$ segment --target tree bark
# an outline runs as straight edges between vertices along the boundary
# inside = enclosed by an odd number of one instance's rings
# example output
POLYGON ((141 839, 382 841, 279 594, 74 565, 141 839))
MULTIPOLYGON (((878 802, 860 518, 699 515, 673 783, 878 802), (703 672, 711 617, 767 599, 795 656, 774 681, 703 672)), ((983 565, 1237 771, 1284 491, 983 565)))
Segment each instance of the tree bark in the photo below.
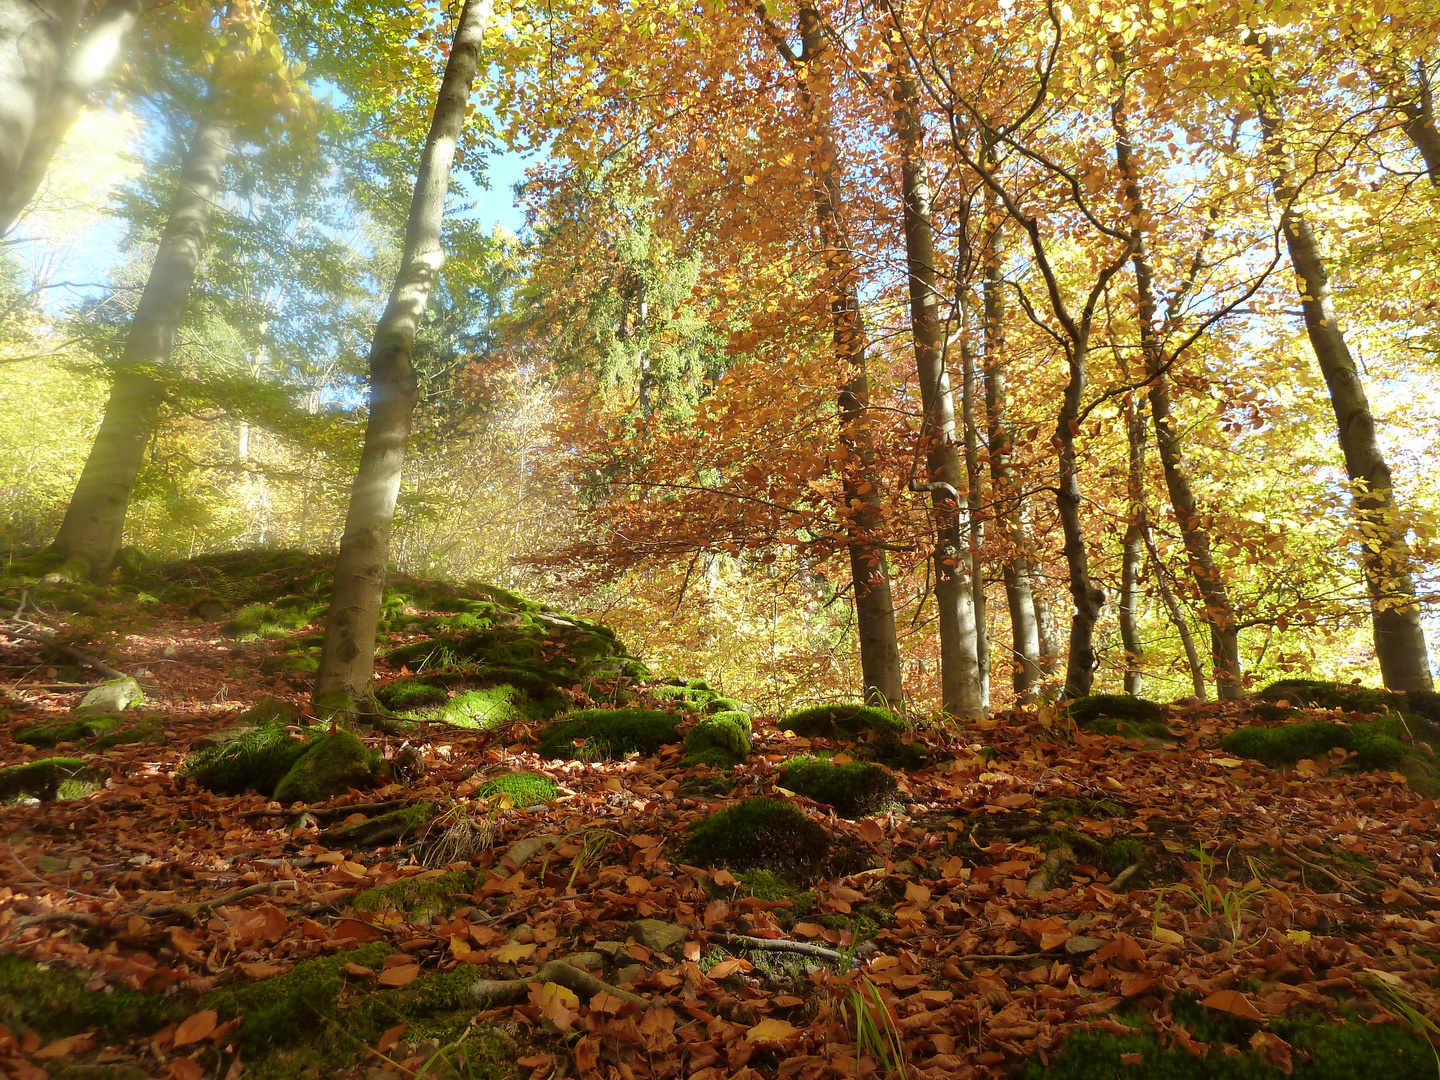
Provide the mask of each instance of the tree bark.
POLYGON ((1127 529, 1123 540, 1122 581, 1118 602, 1118 618, 1125 657, 1124 691, 1133 696, 1142 696, 1144 651, 1138 628, 1139 605, 1147 519, 1145 491, 1145 450, 1147 427, 1142 404, 1128 394, 1122 406, 1122 417, 1126 429, 1128 450, 1127 483, 1127 529))
POLYGON ((1166 569, 1161 561, 1148 527, 1143 535, 1156 577, 1157 589, 1181 639, 1192 681, 1194 696, 1201 702, 1206 701, 1206 685, 1203 668, 1192 635, 1177 601, 1166 579, 1166 569))
POLYGON ((191 147, 182 165, 179 186, 115 374, 102 422, 53 546, 68 559, 81 564, 92 578, 109 570, 121 546, 128 504, 150 438, 161 393, 160 374, 170 358, 175 334, 194 283, 231 138, 231 94, 212 82, 191 147))
POLYGON ((987 230, 983 246, 985 334, 983 375, 988 426, 987 439, 997 522, 1002 523, 1014 553, 1004 562, 1003 575, 1012 632, 1012 683, 1017 699, 1025 700, 1044 674, 1040 665, 1040 636, 1032 590, 1033 560, 1031 556, 1033 544, 1025 524, 1023 494, 1016 492, 1013 462, 1014 429, 1009 417, 1005 349, 1005 323, 1002 222, 996 213, 987 214, 987 230))
MULTIPOLYGON (((1221 568, 1215 562, 1210 534, 1203 524, 1184 459, 1181 437, 1173 422, 1168 373, 1170 361, 1166 355, 1163 336, 1156 326, 1158 308, 1154 288, 1154 274, 1147 237, 1147 211, 1140 171, 1133 157, 1133 146, 1122 92, 1112 111, 1118 169, 1126 181, 1125 197, 1129 206, 1132 234, 1132 261, 1137 287, 1137 311, 1142 354, 1159 455, 1167 489, 1188 558, 1190 571, 1205 605, 1204 620, 1211 630, 1212 662, 1217 694, 1221 700, 1239 699, 1243 690, 1238 638, 1238 623, 1221 568)), ((1125 56, 1119 49, 1112 51, 1118 69, 1124 71, 1125 56)))
POLYGON ((1434 87, 1431 73, 1423 59, 1416 59, 1417 85, 1412 88, 1407 82, 1404 94, 1396 95, 1397 105, 1405 119, 1402 124, 1402 130, 1420 153, 1425 163, 1427 172, 1433 184, 1440 186, 1440 131, 1437 127, 1434 103, 1434 87))
POLYGON ((40 119, 44 105, 62 71, 73 40, 87 7, 87 0, 0 0, 0 205, 9 205, 27 145, 40 119))
POLYGON ((314 695, 317 712, 346 716, 370 696, 375 644, 395 510, 418 390, 412 355, 415 339, 443 260, 441 228, 451 165, 463 130, 468 99, 479 68, 481 47, 492 10, 492 0, 468 0, 459 18, 415 184, 400 265, 385 311, 376 326, 369 355, 370 407, 363 450, 352 489, 334 577, 314 695))
POLYGON ((1258 50, 1261 61, 1252 71, 1250 87, 1260 118, 1266 152, 1270 160, 1273 192, 1281 211, 1280 224, 1301 290, 1301 302, 1308 337, 1328 386, 1347 472, 1353 486, 1353 508, 1363 540, 1362 561, 1370 604, 1376 653, 1385 687, 1397 691, 1427 691, 1433 689, 1420 608, 1409 568, 1411 557, 1395 499, 1390 471, 1381 451, 1367 396, 1337 319, 1323 255, 1309 219, 1304 215, 1294 155, 1286 140, 1284 116, 1277 99, 1270 59, 1273 45, 1268 37, 1252 32, 1246 44, 1258 50))
MULTIPOLYGON (((8 183, 0 180, 0 237, 12 229, 42 183, 56 151, 96 88, 113 73, 124 43, 139 18, 140 0, 110 0, 72 48, 35 111, 34 121, 23 144, 8 183)), ((8 0, 0 0, 0 11, 9 6, 8 0)), ((0 83, 0 99, 5 93, 0 83)))
POLYGON ((864 698, 868 703, 903 708, 903 685, 889 562, 879 541, 884 529, 884 511, 877 479, 876 458, 869 422, 868 339, 858 299, 856 261, 842 222, 843 195, 838 168, 838 150, 831 124, 831 84, 826 61, 826 47, 820 15, 814 7, 802 6, 797 17, 802 50, 797 56, 769 20, 763 3, 754 9, 773 45, 797 76, 799 96, 810 132, 810 169, 817 224, 826 264, 834 348, 848 375, 837 396, 840 435, 848 457, 841 479, 847 513, 848 553, 853 580, 864 698))
MULTIPOLYGON (((990 675, 991 661, 985 576, 982 552, 984 538, 982 473, 979 457, 979 429, 977 417, 978 378, 974 351, 967 328, 963 328, 961 337, 962 379, 962 417, 964 428, 965 464, 967 479, 967 542, 976 633, 976 650, 980 681, 980 694, 987 707, 990 700, 990 675)), ((962 301, 962 319, 966 315, 962 301)))
POLYGON ((979 665, 977 629, 968 548, 960 526, 960 502, 966 480, 957 442, 953 396, 945 360, 931 216, 931 200, 919 104, 909 55, 897 44, 893 50, 897 133, 900 145, 902 190, 912 331, 918 368, 924 419, 922 436, 928 443, 927 463, 936 541, 934 590, 939 614, 943 709, 948 713, 965 716, 981 716, 986 708, 979 665))

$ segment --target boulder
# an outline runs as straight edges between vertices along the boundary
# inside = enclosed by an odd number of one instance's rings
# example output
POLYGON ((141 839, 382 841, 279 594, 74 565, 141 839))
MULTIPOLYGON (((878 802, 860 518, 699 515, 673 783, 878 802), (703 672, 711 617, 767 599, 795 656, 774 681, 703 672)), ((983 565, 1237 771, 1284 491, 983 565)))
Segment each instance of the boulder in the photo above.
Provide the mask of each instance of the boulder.
POLYGON ((634 921, 630 927, 630 932, 636 942, 653 951, 669 954, 673 949, 678 949, 688 935, 688 931, 683 927, 655 919, 647 918, 634 921))
POLYGON ((85 713, 113 713, 120 712, 135 704, 144 703, 144 694, 136 680, 129 677, 110 680, 96 687, 87 693, 75 711, 85 713))

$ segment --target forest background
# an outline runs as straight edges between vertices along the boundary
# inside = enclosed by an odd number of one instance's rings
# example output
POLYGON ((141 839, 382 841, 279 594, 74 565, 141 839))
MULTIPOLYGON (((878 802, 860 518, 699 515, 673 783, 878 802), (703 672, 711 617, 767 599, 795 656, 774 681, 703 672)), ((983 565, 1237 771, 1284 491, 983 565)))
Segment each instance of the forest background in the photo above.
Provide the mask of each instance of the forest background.
MULTIPOLYGON (((442 267, 413 350, 421 390, 389 555, 403 571, 494 582, 608 623, 651 666, 701 672, 725 692, 772 711, 861 692, 855 575, 885 563, 908 704, 924 712, 942 704, 939 579, 949 572, 968 595, 975 692, 986 708, 1063 687, 1072 612, 1093 604, 1093 686, 1165 698, 1224 690, 1224 668, 1248 687, 1288 673, 1377 681, 1371 623, 1397 605, 1375 576, 1411 582, 1399 605, 1436 638, 1440 568, 1440 386, 1436 339, 1440 163, 1433 109, 1437 14, 1424 4, 1313 5, 957 3, 808 6, 618 2, 494 9, 444 215, 442 267), (1327 324, 1347 345, 1395 497, 1373 514, 1336 437, 1336 410, 1316 353, 1327 324), (1292 243, 1301 220, 1323 260, 1321 298, 1292 243), (941 424, 927 370, 946 380, 952 427, 941 424), (524 224, 492 226, 514 198, 524 224), (529 164, 512 193, 502 176, 529 164)), ((169 359, 125 524, 125 543, 155 559, 246 546, 336 548, 367 421, 367 344, 399 265, 412 184, 459 8, 375 3, 145 7, 0 246, 0 541, 13 555, 53 541, 92 445, 189 148, 221 84, 232 97, 231 136, 199 265, 169 359)))

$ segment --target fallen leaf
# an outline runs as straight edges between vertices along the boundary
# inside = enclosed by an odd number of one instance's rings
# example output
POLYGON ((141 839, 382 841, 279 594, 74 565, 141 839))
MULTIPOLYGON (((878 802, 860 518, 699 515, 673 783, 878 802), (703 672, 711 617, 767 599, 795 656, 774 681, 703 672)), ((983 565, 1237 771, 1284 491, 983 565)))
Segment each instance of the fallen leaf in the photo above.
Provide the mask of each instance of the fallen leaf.
POLYGON ((883 839, 884 831, 878 822, 873 819, 867 818, 857 822, 857 829, 862 839, 871 844, 877 844, 883 839))
POLYGON ((513 963, 533 957, 538 947, 533 943, 528 944, 511 944, 496 951, 494 959, 502 963, 513 963))
POLYGON ((1292 1075, 1293 1067, 1292 1046, 1282 1038, 1267 1031, 1257 1031, 1251 1037, 1249 1041, 1250 1048, 1258 1053, 1274 1068, 1286 1076, 1292 1075))
POLYGON ((170 1074, 173 1080, 202 1080, 205 1074, 203 1067, 192 1058, 184 1057, 173 1060, 170 1064, 170 1074))
POLYGON ((781 1044, 797 1035, 798 1028, 786 1021, 772 1018, 768 1018, 746 1031, 745 1040, 752 1043, 781 1044))
POLYGON ((382 1054, 386 1052, 397 1043, 400 1037, 409 1025, 403 1022, 386 1030, 381 1036, 377 1045, 377 1050, 382 1054))
POLYGON ((218 1021, 218 1013, 213 1010, 202 1010, 182 1021, 176 1029, 172 1045, 177 1047, 196 1042, 209 1036, 214 1030, 218 1021))
POLYGON ((1156 927, 1153 932, 1153 939, 1158 942, 1171 945, 1179 945, 1183 944, 1185 939, 1180 933, 1165 927, 1156 927))
POLYGON ((406 965, 389 968, 381 972, 377 980, 379 984, 390 987, 404 987, 417 979, 420 973, 419 964, 411 963, 406 965))
POLYGON ((708 974, 710 978, 717 980, 726 978, 735 973, 748 971, 753 969, 753 965, 744 959, 736 958, 728 958, 715 965, 708 974))
POLYGON ((92 1031, 55 1040, 32 1054, 35 1059, 51 1060, 76 1054, 86 1053, 95 1047, 96 1043, 91 1037, 92 1031))
POLYGON ((1203 1006, 1225 1012, 1256 1022, 1264 1022, 1265 1018, 1243 993, 1233 990, 1222 990, 1211 994, 1199 1003, 1203 1006))

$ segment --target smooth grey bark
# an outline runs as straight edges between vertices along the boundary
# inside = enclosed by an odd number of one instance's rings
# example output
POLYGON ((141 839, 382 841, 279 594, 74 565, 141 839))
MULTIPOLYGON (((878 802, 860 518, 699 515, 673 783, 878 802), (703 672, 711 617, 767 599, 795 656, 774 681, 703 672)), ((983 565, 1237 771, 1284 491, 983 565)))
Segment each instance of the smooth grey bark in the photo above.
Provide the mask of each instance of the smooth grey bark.
POLYGON ((492 0, 468 0, 459 17, 419 168, 409 213, 400 265, 386 307, 375 329, 369 356, 369 413, 363 450, 352 489, 335 570, 314 697, 318 712, 345 716, 369 698, 374 668, 375 634, 378 625, 395 511, 418 391, 413 355, 414 342, 442 263, 441 228, 451 166, 464 125, 468 99, 479 68, 481 48, 492 10, 492 0))
POLYGON ((129 502, 153 429, 161 392, 160 376, 171 355, 175 335, 193 287, 232 134, 230 93, 212 83, 190 148, 183 162, 178 188, 114 376, 103 419, 52 548, 83 567, 92 578, 109 570, 120 548, 129 502))
POLYGON ((1371 610, 1374 644, 1385 688, 1398 691, 1429 691, 1433 688, 1419 603, 1409 568, 1411 557, 1395 498, 1390 470, 1379 445, 1376 426, 1361 379, 1338 322, 1323 255, 1312 226, 1300 203, 1301 193, 1294 154, 1287 142, 1284 114, 1279 105, 1270 60, 1273 45, 1267 36, 1252 32, 1246 44, 1258 52, 1258 61, 1251 73, 1250 88, 1260 119, 1275 198, 1281 212, 1280 225, 1301 290, 1301 302, 1307 334, 1327 385, 1337 424, 1338 438, 1354 493, 1352 506, 1363 541, 1362 561, 1371 610))
POLYGON ((984 539, 983 500, 983 478, 979 455, 979 428, 977 416, 978 380, 976 360, 967 327, 961 338, 962 378, 962 415, 967 483, 966 538, 969 552, 970 576, 976 631, 976 647, 981 699, 988 705, 991 695, 990 680, 991 660, 985 575, 982 554, 984 539))
POLYGON ((0 0, 0 205, 7 204, 14 189, 27 146, 41 116, 44 105, 62 71, 73 40, 87 8, 87 0, 0 0))
MULTIPOLYGON (((26 140, 18 146, 21 154, 7 180, 0 180, 0 237, 11 230, 40 187, 55 153, 94 91, 113 74, 125 41, 139 19, 140 0, 110 0, 72 47, 44 96, 40 99, 26 140)), ((9 6, 10 0, 0 0, 0 12, 9 6)))
POLYGON ((884 528, 884 515, 869 417, 868 339, 858 299, 856 262, 842 223, 843 192, 838 174, 838 150, 832 127, 831 87, 820 15, 808 5, 798 12, 802 51, 800 58, 786 50, 788 60, 800 75, 801 98, 811 132, 810 168, 817 220, 829 278, 834 348, 849 375, 837 399, 841 435, 850 464, 842 472, 842 488, 847 507, 851 509, 848 551, 854 588, 864 698, 868 702, 901 709, 904 703, 902 673, 889 564, 885 550, 878 542, 884 528))
POLYGON ((1040 665, 1040 637, 1032 590, 1033 544, 1025 523, 1024 494, 1016 490, 1013 461, 1015 433, 1010 419, 1006 367, 1002 221, 994 211, 992 195, 982 250, 984 269, 984 338, 983 375, 987 422, 987 440, 996 522, 1002 527, 1014 553, 1005 560, 1002 571, 1011 626, 1012 683, 1017 699, 1025 700, 1044 674, 1040 665))
MULTIPOLYGON (((1171 362, 1165 351, 1163 325, 1171 320, 1168 315, 1157 328, 1159 313, 1146 225, 1148 218, 1141 175, 1133 156, 1134 150, 1122 91, 1112 110, 1118 170, 1126 182, 1125 195, 1131 222, 1132 262, 1137 288, 1137 314, 1148 393, 1165 483, 1187 556, 1190 572, 1205 605, 1203 618, 1210 630, 1212 662, 1217 694, 1221 700, 1237 700, 1243 692, 1236 613, 1222 571, 1215 561, 1211 538, 1203 523, 1184 458, 1182 441, 1173 419, 1168 374, 1171 362)), ((1175 312, 1193 284, 1200 268, 1197 262, 1178 296, 1171 302, 1170 311, 1175 312)), ((1125 70, 1125 55, 1117 49, 1112 53, 1118 70, 1125 70)))
POLYGON ((1147 527, 1144 537, 1162 600, 1181 639, 1192 681, 1194 696, 1201 702, 1206 701, 1206 684, 1204 670, 1190 630, 1179 605, 1166 579, 1166 569, 1161 561, 1150 532, 1147 527))
POLYGON ((1044 591, 1037 574, 1031 578, 1033 605, 1040 646, 1039 661, 1042 672, 1047 676, 1053 675, 1061 669, 1061 654, 1059 637, 1052 606, 1049 598, 1044 591))
POLYGON ((1392 95, 1404 118, 1402 130, 1423 157, 1431 182, 1440 187, 1440 131, 1437 127, 1432 74, 1424 59, 1416 59, 1416 82, 1413 86, 1407 82, 1403 90, 1398 93, 1392 90, 1392 95))
POLYGON ((1122 563, 1122 581, 1117 604, 1117 613, 1125 657, 1124 692, 1137 697, 1142 695, 1144 650, 1138 624, 1147 519, 1145 491, 1145 453, 1147 438, 1147 427, 1142 404, 1128 394, 1122 405, 1121 413, 1127 436, 1127 528, 1123 540, 1122 563))
POLYGON ((954 403, 945 357, 931 216, 931 200, 920 110, 909 56, 898 44, 894 51, 894 80, 895 120, 900 147, 903 208, 912 332, 920 384, 929 481, 918 486, 930 491, 936 543, 934 555, 935 583, 941 642, 942 701, 945 712, 963 716, 982 716, 988 704, 983 697, 969 551, 960 523, 960 503, 967 483, 957 442, 954 403))

